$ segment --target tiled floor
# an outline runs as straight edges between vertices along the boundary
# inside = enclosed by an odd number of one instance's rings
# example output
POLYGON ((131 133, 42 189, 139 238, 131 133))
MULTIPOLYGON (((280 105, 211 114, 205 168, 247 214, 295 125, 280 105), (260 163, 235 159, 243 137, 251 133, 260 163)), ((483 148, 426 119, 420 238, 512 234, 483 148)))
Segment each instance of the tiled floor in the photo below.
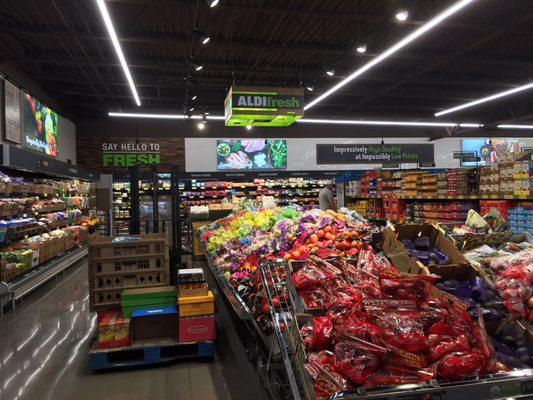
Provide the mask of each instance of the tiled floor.
POLYGON ((219 336, 216 359, 211 362, 198 361, 175 363, 154 368, 100 373, 91 373, 88 366, 88 344, 94 331, 95 315, 89 314, 87 275, 87 265, 82 264, 40 290, 19 306, 15 314, 6 313, 0 321, 0 399, 5 400, 152 400, 192 400, 265 399, 262 386, 251 365, 247 361, 241 345, 235 341, 236 334, 225 309, 219 307, 217 318, 219 336))

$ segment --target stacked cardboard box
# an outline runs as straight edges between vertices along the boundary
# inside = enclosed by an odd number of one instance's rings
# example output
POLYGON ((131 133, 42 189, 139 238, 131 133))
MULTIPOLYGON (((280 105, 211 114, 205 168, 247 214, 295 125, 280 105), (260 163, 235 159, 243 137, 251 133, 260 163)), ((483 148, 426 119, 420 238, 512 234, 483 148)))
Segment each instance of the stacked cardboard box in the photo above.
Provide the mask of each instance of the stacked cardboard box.
POLYGON ((120 307, 121 295, 124 289, 133 289, 167 285, 169 278, 169 265, 167 240, 165 234, 142 234, 133 236, 106 237, 98 235, 92 236, 90 240, 89 265, 90 297, 91 310, 104 311, 117 309, 120 307))
POLYGON ((183 269, 178 272, 178 287, 179 295, 178 299, 179 307, 179 342, 183 343, 214 340, 216 334, 214 312, 215 314, 214 297, 205 280, 202 269, 183 269))

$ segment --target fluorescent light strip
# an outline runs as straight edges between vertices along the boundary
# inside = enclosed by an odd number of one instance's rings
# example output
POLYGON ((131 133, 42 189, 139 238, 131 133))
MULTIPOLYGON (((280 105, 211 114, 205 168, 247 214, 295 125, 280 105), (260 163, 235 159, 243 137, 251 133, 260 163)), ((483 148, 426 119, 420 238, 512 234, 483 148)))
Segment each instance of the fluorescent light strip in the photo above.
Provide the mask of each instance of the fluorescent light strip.
POLYGON ((297 121, 297 123, 320 124, 356 125, 377 126, 399 126, 422 127, 457 127, 457 126, 465 128, 481 128, 483 125, 475 123, 456 123, 452 122, 410 121, 390 121, 368 120, 345 120, 323 119, 310 119, 304 118, 297 121))
MULTIPOLYGON (((358 125, 375 126, 401 126, 424 127, 449 127, 476 128, 484 127, 482 124, 472 123, 441 122, 405 121, 390 121, 368 120, 346 120, 324 119, 312 119, 304 118, 297 121, 297 123, 318 124, 358 125)), ((160 119, 188 120, 188 116, 181 114, 168 114, 146 113, 116 112, 108 112, 108 116, 112 117, 131 118, 160 119)), ((218 120, 223 121, 226 117, 219 115, 206 115, 206 120, 218 120)), ((190 119, 195 120, 199 120, 203 119, 203 115, 192 115, 190 119)))
POLYGON ((504 129, 516 129, 533 130, 533 125, 526 125, 508 124, 500 124, 502 125, 498 125, 497 128, 504 129))
POLYGON ((320 102, 364 73, 385 60, 418 38, 431 30, 448 18, 461 10, 476 0, 461 0, 435 17, 419 28, 366 64, 361 67, 327 91, 312 101, 304 107, 304 110, 308 110, 320 102))
POLYGON ((134 98, 136 104, 140 107, 141 102, 134 83, 131 74, 121 47, 116 33, 111 19, 104 0, 97 0, 97 4, 102 15, 105 24, 114 47, 127 80, 134 98))
POLYGON ((472 107, 480 104, 488 102, 517 93, 521 92, 526 90, 533 89, 533 82, 515 88, 486 97, 470 102, 448 109, 434 114, 437 117, 458 111, 464 109, 472 107))
MULTIPOLYGON (((118 112, 108 112, 108 116, 113 117, 134 118, 157 119, 166 119, 185 120, 189 119, 188 116, 181 114, 167 114, 145 113, 140 113, 118 112)), ((206 120, 224 120, 225 118, 224 116, 206 115, 206 120)), ((197 120, 203 119, 203 115, 192 115, 190 119, 197 120)))

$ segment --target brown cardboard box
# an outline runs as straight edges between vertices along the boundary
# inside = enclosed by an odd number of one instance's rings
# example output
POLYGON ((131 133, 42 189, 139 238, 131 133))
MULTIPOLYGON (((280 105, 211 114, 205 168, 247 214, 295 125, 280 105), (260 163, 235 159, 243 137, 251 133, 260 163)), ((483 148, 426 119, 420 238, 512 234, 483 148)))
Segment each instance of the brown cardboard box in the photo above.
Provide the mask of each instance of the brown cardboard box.
POLYGON ((203 282, 204 283, 197 283, 179 284, 178 289, 179 297, 185 297, 204 296, 208 296, 208 287, 207 283, 203 282))
POLYGON ((415 224, 406 224, 404 225, 397 225, 396 228, 399 240, 406 239, 414 240, 417 236, 428 236, 430 240, 430 244, 436 248, 439 251, 445 254, 449 257, 449 265, 468 265, 468 262, 463 255, 459 252, 451 241, 445 237, 443 233, 432 225, 428 224, 423 224, 419 225, 415 224))
POLYGON ((391 260, 392 264, 399 268, 403 272, 415 274, 422 273, 423 265, 408 254, 403 245, 396 237, 395 233, 391 228, 387 228, 382 231, 383 239, 383 250, 386 256, 391 260))
POLYGON ((157 307, 153 308, 149 308, 134 310, 132 314, 132 340, 138 340, 158 338, 168 337, 173 338, 177 338, 178 334, 178 324, 177 311, 176 307, 157 307))

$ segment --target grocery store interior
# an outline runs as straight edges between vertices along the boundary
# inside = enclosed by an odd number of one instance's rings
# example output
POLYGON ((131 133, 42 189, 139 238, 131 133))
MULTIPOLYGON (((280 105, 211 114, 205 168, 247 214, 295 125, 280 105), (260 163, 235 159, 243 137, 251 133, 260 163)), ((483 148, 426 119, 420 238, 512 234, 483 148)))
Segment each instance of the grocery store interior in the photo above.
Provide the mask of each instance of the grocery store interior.
POLYGON ((0 400, 268 400, 396 400, 533 399, 533 9, 532 0, 3 0, 0 7, 0 400))

